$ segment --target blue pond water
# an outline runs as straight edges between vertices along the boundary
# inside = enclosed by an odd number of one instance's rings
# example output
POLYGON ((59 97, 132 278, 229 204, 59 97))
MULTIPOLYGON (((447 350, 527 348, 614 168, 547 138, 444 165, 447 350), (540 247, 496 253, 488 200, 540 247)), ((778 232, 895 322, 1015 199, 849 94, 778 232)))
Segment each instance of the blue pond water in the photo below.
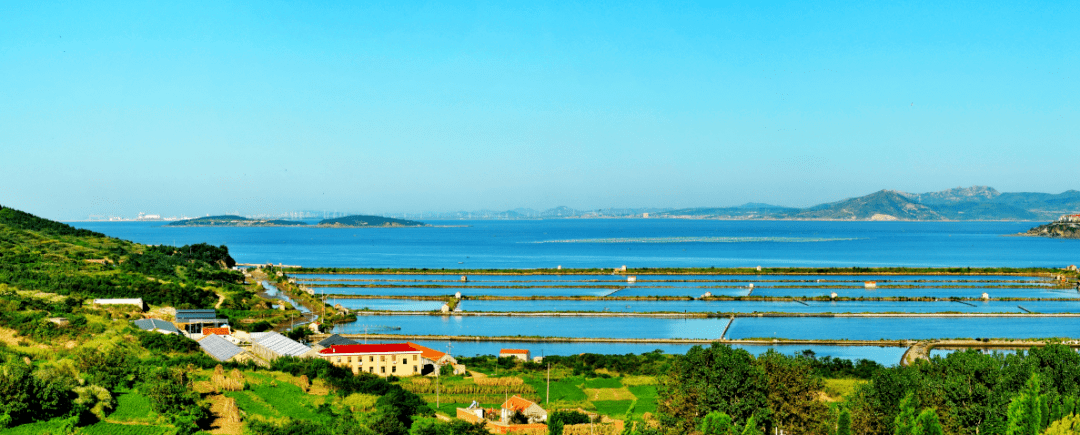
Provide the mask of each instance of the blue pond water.
POLYGON ((726 336, 731 339, 776 337, 794 339, 841 339, 864 340, 893 339, 974 338, 1013 338, 1080 337, 1080 318, 917 318, 855 318, 830 317, 826 318, 738 318, 734 320, 726 336))
MULTIPOLYGON (((712 313, 744 313, 767 312, 808 313, 938 313, 951 312, 974 313, 1024 313, 1022 307, 1030 312, 1045 313, 1080 313, 1080 301, 995 301, 959 302, 943 301, 929 302, 853 301, 827 302, 809 301, 804 304, 796 302, 732 301, 603 301, 536 300, 520 301, 491 300, 467 300, 460 303, 460 310, 468 312, 544 312, 567 311, 627 313, 671 312, 712 313)), ((332 305, 339 304, 350 309, 367 309, 379 311, 437 311, 444 303, 436 301, 389 299, 345 299, 332 298, 327 301, 332 305)))

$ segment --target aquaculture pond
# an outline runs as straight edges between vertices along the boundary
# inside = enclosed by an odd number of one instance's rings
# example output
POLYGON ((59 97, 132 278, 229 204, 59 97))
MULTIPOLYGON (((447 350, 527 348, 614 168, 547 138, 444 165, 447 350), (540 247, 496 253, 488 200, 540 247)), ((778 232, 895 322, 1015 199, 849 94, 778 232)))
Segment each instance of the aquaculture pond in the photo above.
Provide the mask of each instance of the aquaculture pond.
POLYGON ((1012 339, 1057 337, 1072 338, 1080 336, 1080 318, 1074 317, 814 317, 782 318, 748 317, 735 319, 724 338, 731 339, 754 338, 879 340, 970 338, 1008 338, 1012 339))
MULTIPOLYGON (((974 313, 1080 313, 1080 301, 922 301, 751 301, 685 300, 669 301, 598 300, 462 300, 457 308, 464 312, 600 312, 623 313, 744 313, 767 312, 796 313, 946 313, 951 312, 974 313)), ((377 311, 438 311, 444 302, 401 299, 362 299, 332 298, 327 301, 332 305, 340 304, 348 309, 365 309, 377 311)))

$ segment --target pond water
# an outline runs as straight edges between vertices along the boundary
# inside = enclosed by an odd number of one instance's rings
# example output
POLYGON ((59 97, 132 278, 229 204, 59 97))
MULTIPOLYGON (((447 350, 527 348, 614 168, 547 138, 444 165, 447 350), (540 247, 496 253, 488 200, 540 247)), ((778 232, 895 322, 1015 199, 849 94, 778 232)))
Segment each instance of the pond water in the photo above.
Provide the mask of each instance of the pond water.
POLYGON ((807 317, 803 318, 735 318, 727 334, 729 339, 774 337, 792 339, 849 339, 854 340, 976 338, 1021 338, 1080 337, 1080 318, 1030 318, 1018 317, 996 318, 927 318, 917 317, 901 318, 881 317, 857 318, 835 317, 807 317))
MULTIPOLYGON (((460 302, 459 309, 468 312, 606 312, 639 313, 659 312, 676 313, 686 312, 699 313, 744 313, 767 312, 806 313, 937 313, 952 312, 975 313, 1024 313, 1023 306, 1028 312, 1045 313, 1080 313, 1080 301, 987 301, 965 302, 939 301, 934 302, 850 301, 828 302, 815 301, 799 302, 735 301, 630 301, 608 300, 581 301, 563 300, 466 300, 460 302)), ((378 311, 430 311, 439 309, 444 302, 394 299, 365 299, 331 298, 327 301, 332 305, 340 304, 349 309, 368 309, 378 311)))

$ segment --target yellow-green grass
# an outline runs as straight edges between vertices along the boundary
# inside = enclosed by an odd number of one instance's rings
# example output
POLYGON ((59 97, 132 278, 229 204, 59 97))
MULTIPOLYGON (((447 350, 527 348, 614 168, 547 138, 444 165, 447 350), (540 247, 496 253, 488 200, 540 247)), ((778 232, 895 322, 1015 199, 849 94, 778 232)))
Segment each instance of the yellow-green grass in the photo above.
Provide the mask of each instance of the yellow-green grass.
POLYGON ((860 385, 870 381, 857 379, 825 379, 825 392, 831 397, 839 400, 851 394, 860 385))
POLYGON ((586 394, 587 400, 592 401, 632 400, 636 397, 625 386, 620 388, 587 388, 583 390, 586 394))
POLYGON ((658 385, 658 379, 653 376, 626 376, 621 379, 622 384, 628 386, 654 385, 658 385))
POLYGON ((584 384, 584 388, 594 389, 611 388, 618 388, 622 387, 622 383, 620 382, 619 378, 595 378, 593 379, 587 379, 584 384))

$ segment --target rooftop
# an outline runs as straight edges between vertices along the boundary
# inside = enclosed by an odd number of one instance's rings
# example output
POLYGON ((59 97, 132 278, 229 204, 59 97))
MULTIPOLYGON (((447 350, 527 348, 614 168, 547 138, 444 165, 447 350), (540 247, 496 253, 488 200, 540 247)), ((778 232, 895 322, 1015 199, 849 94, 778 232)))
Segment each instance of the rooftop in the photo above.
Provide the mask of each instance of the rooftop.
POLYGON ((341 336, 337 334, 334 334, 318 342, 317 344, 325 348, 337 345, 345 345, 358 344, 357 342, 351 339, 341 336))
POLYGON ((286 337, 276 332, 251 333, 252 342, 260 345, 279 355, 286 356, 294 356, 298 357, 310 351, 310 348, 300 343, 286 337))
POLYGON ((242 349, 218 335, 210 335, 198 341, 204 351, 217 360, 223 362, 243 352, 242 349))
POLYGON ((134 320, 133 324, 140 329, 148 331, 159 330, 175 333, 180 331, 170 322, 160 319, 150 318, 152 319, 142 319, 134 320))
POLYGON ((520 349, 501 349, 499 354, 528 354, 529 352, 528 350, 520 349))
POLYGON ((515 395, 506 401, 502 406, 503 409, 511 409, 519 412, 523 412, 526 409, 536 404, 535 403, 515 395))
POLYGON ((410 342, 406 342, 406 344, 411 347, 415 350, 421 351, 421 356, 432 361, 437 361, 447 355, 445 353, 410 342))
POLYGON ((321 350, 319 354, 357 354, 380 353, 421 353, 421 351, 415 349, 407 343, 391 343, 389 344, 365 344, 337 345, 321 350))

